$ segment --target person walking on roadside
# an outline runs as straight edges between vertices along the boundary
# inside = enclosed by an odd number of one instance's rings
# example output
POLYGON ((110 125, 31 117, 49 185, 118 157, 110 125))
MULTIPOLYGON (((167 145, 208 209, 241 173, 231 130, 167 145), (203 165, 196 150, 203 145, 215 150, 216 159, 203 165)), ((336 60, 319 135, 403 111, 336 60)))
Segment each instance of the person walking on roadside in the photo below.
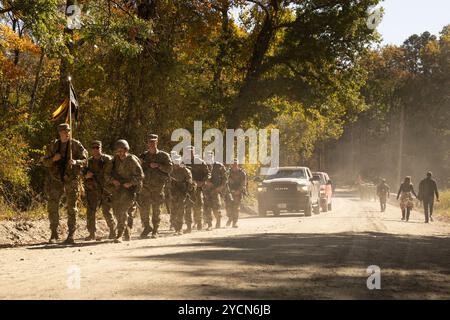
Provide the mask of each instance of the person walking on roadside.
POLYGON ((411 178, 412 177, 409 176, 405 177, 404 181, 400 186, 397 196, 398 201, 400 197, 400 206, 402 213, 402 220, 406 220, 407 223, 409 221, 410 213, 414 205, 412 195, 414 195, 417 199, 417 196, 414 190, 413 184, 411 182, 411 178))
POLYGON ((440 202, 439 201, 439 194, 436 181, 432 179, 432 172, 428 172, 426 178, 421 181, 419 185, 419 194, 418 199, 423 203, 425 219, 425 223, 429 223, 429 220, 433 221, 432 215, 433 213, 434 199, 436 195, 436 201, 440 202))
POLYGON ((381 212, 385 212, 386 208, 386 204, 388 197, 389 199, 390 188, 388 184, 386 184, 386 180, 385 179, 381 179, 381 183, 377 186, 377 196, 379 197, 381 212))

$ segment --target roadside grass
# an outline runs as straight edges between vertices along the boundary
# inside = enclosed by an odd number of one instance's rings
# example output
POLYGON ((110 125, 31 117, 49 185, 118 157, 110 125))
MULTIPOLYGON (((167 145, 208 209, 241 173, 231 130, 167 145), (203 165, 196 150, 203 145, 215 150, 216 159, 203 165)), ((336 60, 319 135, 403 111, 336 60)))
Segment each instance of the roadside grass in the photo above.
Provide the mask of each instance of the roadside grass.
POLYGON ((450 219, 450 190, 445 190, 441 192, 440 193, 440 202, 436 202, 435 204, 437 213, 438 213, 443 216, 449 217, 450 219))
POLYGON ((47 213, 45 204, 37 203, 35 204, 25 211, 18 210, 14 208, 6 203, 0 198, 0 221, 7 220, 15 220, 19 219, 30 220, 42 219, 47 217, 47 213))

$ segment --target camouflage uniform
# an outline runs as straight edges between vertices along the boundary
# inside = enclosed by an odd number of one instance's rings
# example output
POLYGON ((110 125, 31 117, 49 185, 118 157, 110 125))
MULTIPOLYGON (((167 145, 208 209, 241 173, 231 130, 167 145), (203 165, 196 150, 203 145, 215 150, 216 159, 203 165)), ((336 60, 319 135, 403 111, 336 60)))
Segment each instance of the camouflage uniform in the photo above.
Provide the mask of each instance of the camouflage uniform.
POLYGON ((170 186, 171 196, 172 194, 171 203, 171 210, 173 217, 173 225, 176 233, 180 233, 182 228, 183 222, 183 216, 185 205, 188 200, 188 195, 191 190, 193 186, 192 177, 191 171, 187 168, 182 166, 175 166, 172 171, 171 175, 170 186))
POLYGON ((87 205, 87 229, 90 234, 94 234, 96 231, 96 214, 97 208, 101 205, 103 215, 110 230, 110 237, 114 233, 115 227, 114 219, 112 214, 111 199, 111 194, 104 189, 105 185, 104 170, 108 163, 108 162, 112 161, 112 156, 104 154, 98 159, 91 157, 88 160, 88 164, 83 173, 91 172, 94 174, 93 178, 85 179, 85 185, 87 205))
POLYGON ((140 156, 140 158, 145 177, 143 184, 143 188, 139 198, 141 218, 141 221, 144 228, 143 237, 150 232, 157 233, 158 231, 160 220, 160 215, 161 205, 164 199, 163 192, 164 187, 169 178, 169 175, 172 169, 172 162, 169 155, 165 151, 158 150, 154 155, 147 151, 140 156), (151 168, 150 163, 157 163, 161 165, 157 168, 151 168), (150 215, 150 210, 152 210, 152 219, 153 229, 150 225, 149 217, 150 215))
POLYGON ((230 222, 236 227, 239 216, 239 210, 241 202, 246 190, 247 179, 247 175, 243 169, 239 168, 238 170, 231 169, 229 173, 228 180, 229 191, 231 192, 231 199, 229 205, 228 217, 230 222))
POLYGON ((192 164, 186 164, 186 167, 190 169, 193 177, 194 185, 190 193, 190 197, 191 201, 186 202, 185 221, 188 227, 192 224, 192 220, 197 225, 197 229, 202 229, 202 210, 204 195, 203 191, 205 186, 206 181, 210 178, 210 174, 209 169, 206 163, 199 157, 194 157, 196 158, 192 160, 192 164), (194 219, 192 219, 192 213, 193 213, 193 217, 194 219))
POLYGON ((135 200, 136 194, 142 186, 143 172, 139 159, 135 155, 129 154, 122 160, 116 155, 107 165, 105 171, 105 182, 108 186, 108 190, 112 193, 112 204, 114 215, 117 221, 117 239, 120 239, 123 235, 128 236, 130 232, 127 220, 131 209, 135 204, 135 200), (113 179, 119 181, 121 185, 119 187, 115 187, 112 183, 113 179), (126 183, 131 183, 133 186, 127 190, 123 185, 126 183))
POLYGON ((164 195, 164 202, 167 212, 170 216, 170 226, 172 229, 173 225, 173 217, 171 207, 171 197, 170 184, 168 183, 166 183, 164 187, 163 193, 164 195))
POLYGON ((80 193, 82 167, 86 165, 88 154, 84 147, 78 140, 72 139, 70 143, 72 152, 72 158, 77 163, 73 166, 69 166, 69 142, 63 143, 59 138, 50 144, 47 149, 46 154, 43 160, 43 165, 48 168, 49 174, 47 177, 46 189, 48 197, 48 211, 52 238, 56 238, 59 221, 59 212, 60 200, 64 194, 67 201, 68 229, 69 237, 72 237, 76 228, 76 217, 78 212, 77 203, 80 193), (62 158, 56 162, 52 159, 57 153, 61 154, 62 158))
POLYGON ((223 164, 219 162, 215 162, 209 166, 211 173, 210 179, 207 182, 203 191, 205 196, 204 201, 204 212, 203 216, 204 220, 208 225, 209 230, 212 226, 212 214, 213 212, 216 219, 216 228, 220 228, 221 217, 220 206, 220 194, 223 192, 226 185, 226 170, 223 164))

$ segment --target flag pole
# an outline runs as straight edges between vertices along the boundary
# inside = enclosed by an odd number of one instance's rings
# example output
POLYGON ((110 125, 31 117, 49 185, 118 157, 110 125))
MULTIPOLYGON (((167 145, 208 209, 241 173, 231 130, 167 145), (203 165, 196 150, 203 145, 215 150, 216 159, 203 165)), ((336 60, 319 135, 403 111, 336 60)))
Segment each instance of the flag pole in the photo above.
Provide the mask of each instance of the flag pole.
MULTIPOLYGON (((69 98, 68 96, 69 104, 69 124, 71 132, 70 134, 69 141, 69 146, 68 144, 69 150, 69 161, 71 162, 73 158, 72 151, 72 138, 73 134, 72 117, 72 112, 71 93, 71 82, 72 78, 69 74, 68 78, 69 86, 69 98)), ((70 163, 70 167, 72 166, 70 163)))

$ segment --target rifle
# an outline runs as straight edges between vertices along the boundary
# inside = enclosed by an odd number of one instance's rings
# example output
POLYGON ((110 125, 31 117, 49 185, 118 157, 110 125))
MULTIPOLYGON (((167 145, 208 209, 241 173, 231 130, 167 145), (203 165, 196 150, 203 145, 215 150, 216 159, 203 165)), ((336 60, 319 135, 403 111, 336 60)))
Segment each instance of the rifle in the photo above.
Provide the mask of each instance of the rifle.
POLYGON ((187 195, 186 200, 189 202, 193 205, 195 205, 195 201, 192 199, 190 194, 188 192, 187 195))
POLYGON ((190 202, 191 204, 195 204, 195 202, 191 197, 191 196, 188 183, 186 181, 182 182, 179 181, 169 175, 169 180, 172 186, 177 189, 181 191, 185 194, 186 198, 186 200, 190 202), (181 183, 185 185, 183 186, 180 189, 180 185, 181 183))
POLYGON ((225 186, 224 195, 224 200, 227 202, 233 202, 234 200, 233 195, 230 189, 228 181, 225 186))
POLYGON ((243 195, 244 197, 248 197, 249 196, 248 187, 248 181, 246 178, 246 183, 243 191, 243 195))

